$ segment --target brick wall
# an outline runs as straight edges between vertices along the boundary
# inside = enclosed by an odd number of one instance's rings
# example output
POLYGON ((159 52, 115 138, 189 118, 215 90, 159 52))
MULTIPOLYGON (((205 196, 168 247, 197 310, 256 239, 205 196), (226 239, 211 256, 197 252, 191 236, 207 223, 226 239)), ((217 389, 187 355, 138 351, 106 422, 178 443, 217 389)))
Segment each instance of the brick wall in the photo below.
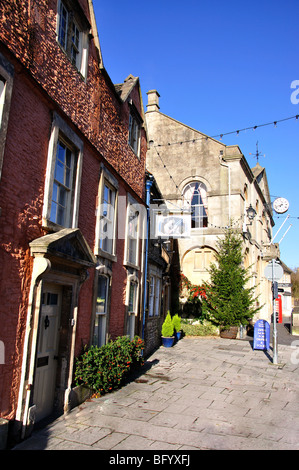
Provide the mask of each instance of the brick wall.
MULTIPOLYGON (((0 51, 15 68, 13 89, 0 188, 0 205, 2 209, 0 220, 0 338, 5 344, 5 364, 0 366, 0 416, 10 419, 14 417, 17 404, 30 285, 33 261, 30 255, 29 242, 47 233, 42 226, 42 212, 48 148, 53 112, 57 112, 83 141, 84 149, 78 225, 90 247, 94 249, 96 199, 97 195, 101 162, 103 162, 119 181, 119 194, 125 195, 128 190, 140 202, 144 196, 144 179, 146 144, 144 129, 139 160, 127 143, 128 135, 129 107, 119 99, 106 72, 100 69, 93 40, 89 43, 89 64, 86 82, 71 63, 56 41, 56 1, 37 0, 33 2, 22 0, 11 0, 0 4, 1 25, 0 36, 0 51)), ((124 303, 127 273, 123 264, 124 240, 120 239, 116 241, 118 262, 113 264, 113 289, 109 329, 113 338, 124 333, 124 303)), ((80 292, 75 354, 79 354, 81 346, 89 342, 92 310, 94 274, 90 269, 90 277, 83 285, 80 292)), ((141 113, 137 88, 131 95, 141 113)), ((88 12, 87 1, 80 0, 84 11, 88 12)))

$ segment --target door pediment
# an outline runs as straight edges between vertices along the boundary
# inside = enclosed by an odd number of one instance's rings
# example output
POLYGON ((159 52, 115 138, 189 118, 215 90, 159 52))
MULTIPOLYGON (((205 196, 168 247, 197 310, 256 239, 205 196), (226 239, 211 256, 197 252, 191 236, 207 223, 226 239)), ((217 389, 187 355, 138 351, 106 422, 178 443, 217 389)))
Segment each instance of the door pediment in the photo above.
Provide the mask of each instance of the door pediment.
POLYGON ((46 235, 35 240, 29 244, 32 256, 44 256, 48 258, 58 258, 62 261, 65 260, 77 267, 92 267, 96 265, 96 259, 79 228, 74 229, 63 229, 57 232, 46 235))

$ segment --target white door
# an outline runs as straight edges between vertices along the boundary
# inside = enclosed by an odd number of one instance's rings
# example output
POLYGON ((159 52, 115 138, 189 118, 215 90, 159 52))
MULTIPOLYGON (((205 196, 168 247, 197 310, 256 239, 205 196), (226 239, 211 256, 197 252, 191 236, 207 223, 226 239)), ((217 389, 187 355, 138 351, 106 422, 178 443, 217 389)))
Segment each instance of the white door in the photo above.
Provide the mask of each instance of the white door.
POLYGON ((60 322, 61 300, 62 294, 61 287, 55 284, 45 284, 43 289, 42 298, 42 303, 39 328, 37 354, 36 371, 34 385, 34 403, 36 406, 36 422, 51 414, 53 409, 57 366, 58 343, 60 322))

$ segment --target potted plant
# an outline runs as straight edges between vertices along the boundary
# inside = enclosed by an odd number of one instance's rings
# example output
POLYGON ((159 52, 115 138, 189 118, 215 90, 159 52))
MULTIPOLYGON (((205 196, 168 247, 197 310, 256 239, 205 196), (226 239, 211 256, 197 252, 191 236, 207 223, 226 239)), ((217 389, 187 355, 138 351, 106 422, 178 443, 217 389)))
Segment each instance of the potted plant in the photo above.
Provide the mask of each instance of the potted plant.
POLYGON ((179 315, 177 314, 175 314, 172 319, 175 332, 176 340, 179 340, 181 337, 181 319, 179 315))
POLYGON ((174 341, 174 327, 171 316, 169 310, 164 321, 162 325, 162 331, 161 329, 162 337, 162 343, 164 347, 170 347, 173 345, 174 341))
POLYGON ((256 299, 253 294, 253 288, 248 287, 248 282, 250 278, 249 270, 243 267, 242 241, 240 235, 230 228, 226 232, 224 238, 218 240, 218 251, 215 257, 217 263, 212 263, 209 270, 210 276, 210 283, 204 283, 206 295, 204 301, 206 304, 211 320, 219 326, 220 330, 220 336, 233 339, 237 337, 238 328, 242 325, 247 325, 250 320, 261 307, 261 306, 256 307, 256 299))

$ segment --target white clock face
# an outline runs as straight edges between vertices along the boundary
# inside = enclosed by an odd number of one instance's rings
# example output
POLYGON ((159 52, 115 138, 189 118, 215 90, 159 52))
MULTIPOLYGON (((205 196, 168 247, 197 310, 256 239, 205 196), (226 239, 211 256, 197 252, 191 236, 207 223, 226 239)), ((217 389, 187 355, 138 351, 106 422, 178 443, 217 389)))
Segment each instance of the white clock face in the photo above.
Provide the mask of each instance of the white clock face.
POLYGON ((275 200, 273 203, 273 209, 278 213, 283 213, 287 211, 289 207, 289 203, 287 199, 281 197, 276 199, 275 200))

